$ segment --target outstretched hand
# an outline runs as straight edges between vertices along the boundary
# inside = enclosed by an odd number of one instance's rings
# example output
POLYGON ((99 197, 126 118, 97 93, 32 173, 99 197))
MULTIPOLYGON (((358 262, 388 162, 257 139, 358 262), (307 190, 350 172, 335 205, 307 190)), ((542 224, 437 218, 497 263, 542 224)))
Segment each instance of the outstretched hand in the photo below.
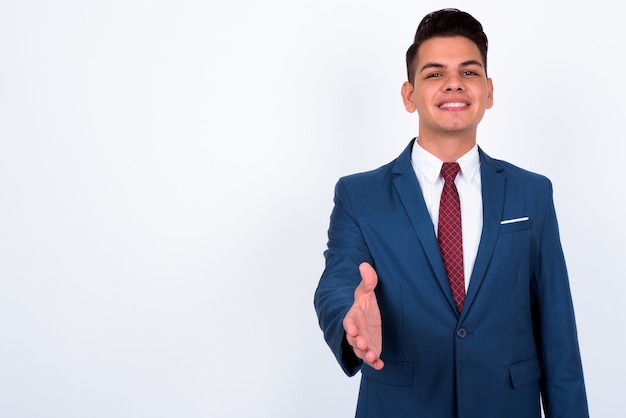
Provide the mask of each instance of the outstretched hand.
POLYGON ((359 267, 361 278, 361 282, 355 290, 354 301, 353 305, 344 318, 343 323, 347 341, 352 348, 356 356, 375 369, 379 370, 383 368, 384 364, 380 357, 382 350, 382 326, 380 312, 374 290, 378 282, 378 277, 376 272, 370 264, 366 263, 362 263, 359 267))

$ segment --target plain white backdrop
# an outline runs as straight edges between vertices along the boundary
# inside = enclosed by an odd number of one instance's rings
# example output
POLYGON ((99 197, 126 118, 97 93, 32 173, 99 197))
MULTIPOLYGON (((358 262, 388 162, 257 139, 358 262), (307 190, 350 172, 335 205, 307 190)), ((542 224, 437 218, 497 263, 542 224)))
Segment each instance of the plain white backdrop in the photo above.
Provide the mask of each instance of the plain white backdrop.
POLYGON ((626 233, 624 193, 626 89, 623 21, 610 0, 580 3, 535 1, 520 3, 474 1, 456 5, 447 2, 327 0, 155 1, 140 0, 78 1, 0 0, 0 416, 9 418, 138 417, 353 417, 359 379, 343 377, 319 331, 311 299, 321 272, 334 184, 341 175, 377 167, 395 158, 417 132, 416 115, 405 113, 398 90, 405 79, 404 53, 422 16, 441 7, 460 7, 480 19, 490 40, 489 71, 495 86, 495 103, 479 128, 479 144, 491 155, 549 176, 553 182, 563 244, 568 262, 592 416, 614 418, 623 404, 624 353, 623 310, 625 244, 618 238, 626 233))

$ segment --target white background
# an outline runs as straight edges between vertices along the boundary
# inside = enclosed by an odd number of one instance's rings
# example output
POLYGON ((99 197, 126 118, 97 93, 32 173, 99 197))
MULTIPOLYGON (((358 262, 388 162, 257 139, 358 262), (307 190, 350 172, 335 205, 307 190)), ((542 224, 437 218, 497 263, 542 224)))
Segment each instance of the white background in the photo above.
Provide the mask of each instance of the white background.
MULTIPOLYGON (((343 377, 318 328, 311 298, 320 275, 334 184, 340 175, 377 167, 396 157, 416 133, 417 117, 404 111, 398 91, 405 78, 404 53, 422 16, 450 2, 326 0, 156 1, 141 0, 73 1, 0 0, 0 416, 10 418, 71 417, 346 417, 354 415, 358 378, 343 377)), ((490 154, 552 178, 564 249, 568 261, 592 416, 613 418, 623 404, 624 338, 623 311, 625 245, 618 238, 626 233, 624 194, 626 88, 623 20, 610 0, 590 2, 532 1, 521 3, 474 1, 458 6, 480 19, 490 39, 489 72, 495 84, 495 103, 479 128, 479 144, 490 154)))

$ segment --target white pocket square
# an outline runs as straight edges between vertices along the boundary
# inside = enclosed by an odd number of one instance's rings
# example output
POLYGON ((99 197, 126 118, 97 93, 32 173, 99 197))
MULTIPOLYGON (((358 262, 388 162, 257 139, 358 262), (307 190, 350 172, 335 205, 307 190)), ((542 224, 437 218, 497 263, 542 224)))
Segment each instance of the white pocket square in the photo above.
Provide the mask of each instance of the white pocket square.
POLYGON ((514 223, 522 222, 530 220, 528 216, 524 216, 526 217, 521 217, 512 219, 504 220, 501 221, 501 225, 509 224, 514 223))

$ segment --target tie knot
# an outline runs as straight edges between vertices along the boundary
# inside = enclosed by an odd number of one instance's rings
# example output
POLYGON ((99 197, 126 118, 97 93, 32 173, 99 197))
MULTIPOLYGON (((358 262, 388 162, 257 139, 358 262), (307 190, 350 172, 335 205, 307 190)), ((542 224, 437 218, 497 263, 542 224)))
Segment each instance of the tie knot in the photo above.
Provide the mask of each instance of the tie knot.
POLYGON ((458 163, 454 162, 444 162, 441 169, 441 175, 447 183, 447 181, 454 181, 457 175, 460 170, 460 167, 458 163))

